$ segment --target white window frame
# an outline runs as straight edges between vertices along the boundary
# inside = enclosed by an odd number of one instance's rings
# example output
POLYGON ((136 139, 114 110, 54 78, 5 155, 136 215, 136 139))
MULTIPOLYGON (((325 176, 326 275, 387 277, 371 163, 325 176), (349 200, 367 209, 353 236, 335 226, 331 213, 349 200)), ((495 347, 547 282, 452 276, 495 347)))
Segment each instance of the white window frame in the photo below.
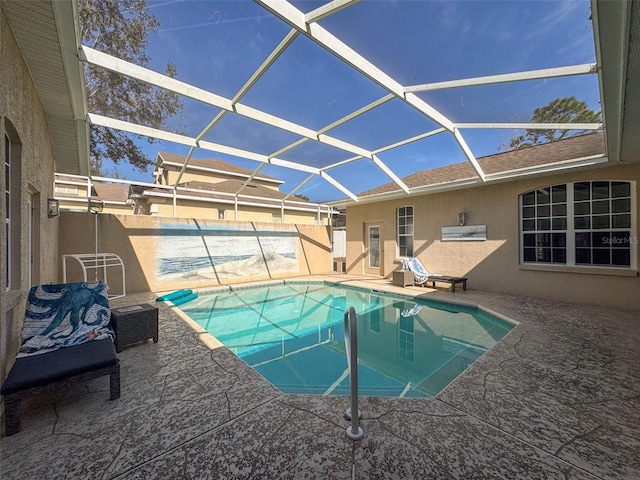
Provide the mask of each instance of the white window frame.
POLYGON ((415 222, 415 211, 413 205, 407 205, 396 208, 396 236, 397 253, 398 257, 414 257, 415 222), (411 238, 411 251, 409 252, 405 251, 403 255, 400 238, 411 238), (401 209, 405 209, 405 214, 402 216, 405 220, 405 224, 401 226, 401 209), (406 229, 409 225, 406 221, 409 217, 411 220, 410 227, 411 233, 407 233, 406 229), (411 209, 411 215, 407 215, 406 209, 411 209), (401 234, 402 227, 405 227, 405 232, 401 234))
POLYGON ((12 175, 11 168, 11 141, 8 135, 4 133, 5 149, 5 203, 5 252, 6 256, 4 268, 5 268, 6 283, 5 290, 10 291, 12 284, 12 264, 11 260, 12 254, 12 238, 11 211, 12 207, 11 200, 11 189, 12 183, 11 179, 12 175))
POLYGON ((60 185, 56 185, 55 188, 55 193, 59 194, 63 194, 78 195, 78 187, 76 186, 60 185))
MULTIPOLYGON (((518 195, 519 215, 519 238, 520 242, 519 249, 520 264, 526 266, 542 266, 551 268, 558 267, 569 267, 579 269, 603 268, 621 270, 637 270, 636 245, 638 241, 637 231, 636 190, 636 182, 625 179, 590 179, 544 186, 538 189, 543 189, 566 185, 566 229, 556 229, 527 231, 523 230, 524 214, 523 196, 537 189, 529 190, 518 195), (606 229, 596 229, 592 226, 587 229, 575 228, 575 219, 584 216, 575 214, 575 185, 583 183, 593 184, 599 182, 617 182, 629 184, 630 215, 631 219, 630 226, 625 228, 611 226, 606 229), (624 265, 585 263, 576 263, 576 234, 581 232, 591 234, 601 232, 614 232, 628 232, 629 244, 629 265, 624 265), (566 263, 559 263, 536 261, 525 261, 525 234, 556 233, 565 233, 566 263)), ((610 190, 608 199, 599 199, 611 202, 618 197, 612 197, 610 190)), ((611 216, 616 213, 610 210, 602 214, 611 216)), ((591 209, 588 217, 598 216, 591 209)), ((589 202, 593 203, 600 200, 591 198, 589 202)), ((589 248, 594 248, 593 244, 589 248)))

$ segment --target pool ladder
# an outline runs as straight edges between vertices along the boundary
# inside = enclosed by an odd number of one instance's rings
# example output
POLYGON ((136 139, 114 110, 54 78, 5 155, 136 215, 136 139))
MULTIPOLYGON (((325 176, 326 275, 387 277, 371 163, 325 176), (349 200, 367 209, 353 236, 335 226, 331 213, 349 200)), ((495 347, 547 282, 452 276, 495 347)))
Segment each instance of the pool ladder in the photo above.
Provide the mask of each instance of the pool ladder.
POLYGON ((363 435, 363 430, 359 425, 359 421, 361 414, 358 408, 358 366, 357 343, 357 320, 354 307, 350 307, 344 314, 344 332, 345 346, 350 382, 350 406, 345 413, 345 418, 351 421, 351 425, 346 430, 347 436, 352 440, 359 440, 363 435), (351 412, 356 412, 355 416, 351 412))

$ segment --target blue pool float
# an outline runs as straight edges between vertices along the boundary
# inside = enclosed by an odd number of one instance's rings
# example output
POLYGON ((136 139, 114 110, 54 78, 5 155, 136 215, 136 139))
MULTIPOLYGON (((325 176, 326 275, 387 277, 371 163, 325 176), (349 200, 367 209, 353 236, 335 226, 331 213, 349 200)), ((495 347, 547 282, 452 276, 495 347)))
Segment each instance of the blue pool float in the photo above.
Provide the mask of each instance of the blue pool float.
POLYGON ((197 298, 199 296, 195 293, 191 293, 193 294, 186 295, 174 300, 172 300, 172 304, 175 306, 181 305, 192 300, 197 298))
POLYGON ((182 289, 160 297, 156 298, 156 301, 170 301, 174 300, 191 295, 194 292, 190 289, 182 289))

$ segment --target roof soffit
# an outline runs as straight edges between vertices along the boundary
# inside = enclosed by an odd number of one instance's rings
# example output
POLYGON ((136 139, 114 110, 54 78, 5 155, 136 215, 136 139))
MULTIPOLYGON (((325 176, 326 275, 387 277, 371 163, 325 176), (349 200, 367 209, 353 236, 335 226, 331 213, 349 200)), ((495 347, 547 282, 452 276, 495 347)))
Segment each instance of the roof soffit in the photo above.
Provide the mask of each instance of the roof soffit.
POLYGON ((88 131, 84 119, 86 110, 84 98, 82 67, 77 60, 77 50, 78 46, 76 27, 77 12, 73 0, 16 1, 3 1, 2 6, 20 49, 45 111, 50 132, 56 171, 63 173, 80 174, 88 174, 88 131))

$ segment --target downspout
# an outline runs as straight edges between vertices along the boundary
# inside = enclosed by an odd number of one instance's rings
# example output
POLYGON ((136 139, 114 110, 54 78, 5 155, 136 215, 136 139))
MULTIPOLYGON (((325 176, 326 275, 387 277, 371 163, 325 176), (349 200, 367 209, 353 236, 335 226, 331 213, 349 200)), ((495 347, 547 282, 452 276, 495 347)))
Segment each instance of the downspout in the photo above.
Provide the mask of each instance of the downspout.
POLYGON ((177 184, 175 184, 173 190, 173 216, 174 218, 177 217, 177 184))
POLYGON ((237 193, 234 197, 234 220, 238 221, 238 196, 237 193))

